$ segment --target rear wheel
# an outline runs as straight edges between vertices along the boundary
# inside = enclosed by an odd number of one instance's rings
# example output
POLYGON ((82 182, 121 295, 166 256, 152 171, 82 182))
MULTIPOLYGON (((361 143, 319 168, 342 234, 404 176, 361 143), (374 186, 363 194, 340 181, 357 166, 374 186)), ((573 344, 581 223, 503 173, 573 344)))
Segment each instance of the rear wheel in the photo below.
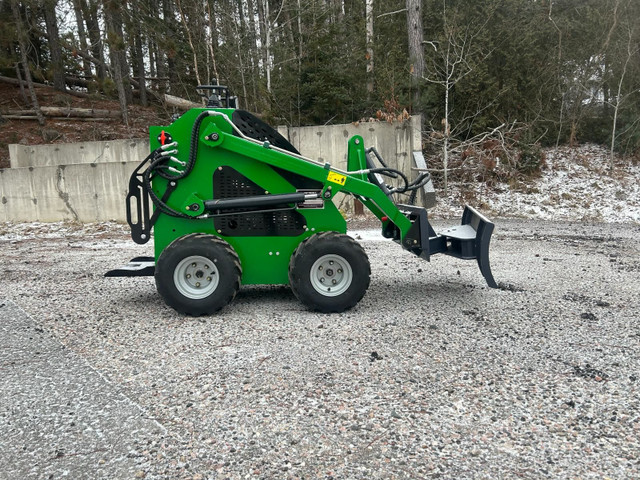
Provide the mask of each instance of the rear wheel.
POLYGON ((232 301, 240 286, 241 268, 238 256, 228 243, 212 235, 200 234, 191 234, 177 239, 168 246, 161 254, 156 265, 155 278, 158 291, 168 305, 181 313, 195 316, 211 314, 219 310, 232 301))
POLYGON ((361 245, 349 236, 332 232, 327 232, 312 236, 300 244, 293 254, 289 269, 289 279, 292 290, 298 299, 311 309, 327 313, 334 312, 341 312, 355 306, 365 294, 370 282, 370 266, 368 258, 361 245))

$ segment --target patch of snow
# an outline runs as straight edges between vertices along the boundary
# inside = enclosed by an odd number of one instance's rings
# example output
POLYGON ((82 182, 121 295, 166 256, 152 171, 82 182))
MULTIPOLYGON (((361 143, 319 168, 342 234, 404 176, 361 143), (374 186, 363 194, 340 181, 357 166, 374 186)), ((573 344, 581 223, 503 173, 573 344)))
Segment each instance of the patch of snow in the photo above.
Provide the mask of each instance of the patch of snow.
POLYGON ((546 220, 595 221, 613 223, 640 223, 640 166, 617 158, 614 170, 610 171, 610 162, 608 150, 598 145, 584 145, 576 148, 564 147, 546 150, 546 167, 542 170, 540 178, 531 179, 513 189, 507 184, 500 184, 492 191, 481 184, 467 185, 451 185, 447 197, 439 191, 439 203, 429 214, 445 217, 459 216, 464 203, 462 199, 472 194, 481 210, 487 210, 491 216, 534 218, 546 220))
POLYGON ((375 241, 392 241, 392 239, 389 239, 382 236, 381 230, 379 227, 375 229, 366 229, 348 230, 347 234, 360 242, 375 241))
POLYGON ((89 223, 83 224, 75 222, 54 222, 50 223, 40 222, 0 222, 0 241, 15 241, 64 238, 76 241, 108 238, 109 237, 118 237, 124 235, 129 235, 129 229, 127 225, 116 222, 111 222, 89 223))

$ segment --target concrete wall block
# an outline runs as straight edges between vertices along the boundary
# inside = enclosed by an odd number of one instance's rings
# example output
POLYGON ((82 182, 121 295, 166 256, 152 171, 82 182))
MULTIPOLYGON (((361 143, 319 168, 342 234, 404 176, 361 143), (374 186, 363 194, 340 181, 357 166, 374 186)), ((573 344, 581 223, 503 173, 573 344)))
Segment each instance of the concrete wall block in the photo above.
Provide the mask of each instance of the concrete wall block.
POLYGON ((10 152, 10 164, 12 168, 51 166, 75 164, 118 162, 139 162, 147 156, 149 151, 149 139, 128 139, 122 140, 73 143, 67 144, 27 145, 13 144, 9 146, 10 152))
POLYGON ((0 170, 0 178, 2 178, 2 209, 6 221, 50 221, 73 220, 74 216, 66 207, 63 195, 59 195, 57 175, 57 167, 44 167, 40 168, 31 168, 9 169, 0 170))
POLYGON ((385 160, 393 169, 405 162, 410 153, 411 138, 412 134, 411 124, 407 122, 390 124, 385 122, 375 123, 366 123, 323 126, 278 128, 281 134, 288 134, 288 139, 303 155, 319 161, 327 162, 338 168, 346 169, 347 145, 348 140, 355 135, 361 135, 367 147, 375 147, 385 160))
POLYGON ((69 208, 73 209, 78 221, 85 222, 106 221, 111 220, 126 221, 126 198, 128 187, 129 177, 138 164, 137 162, 117 163, 115 162, 85 165, 69 165, 64 170, 65 186, 69 200, 69 208))

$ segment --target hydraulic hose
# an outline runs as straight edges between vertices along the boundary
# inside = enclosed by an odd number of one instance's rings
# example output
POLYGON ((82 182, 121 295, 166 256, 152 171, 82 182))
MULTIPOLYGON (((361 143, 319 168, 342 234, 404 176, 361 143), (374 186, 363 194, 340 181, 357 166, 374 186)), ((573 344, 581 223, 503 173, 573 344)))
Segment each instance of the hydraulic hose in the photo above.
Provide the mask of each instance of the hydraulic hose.
POLYGON ((153 190, 151 184, 152 177, 156 175, 168 181, 176 181, 184 178, 190 174, 196 162, 199 140, 199 133, 202 122, 206 117, 211 115, 206 111, 199 114, 194 123, 191 134, 189 155, 186 167, 183 171, 177 174, 167 173, 180 171, 165 164, 173 158, 169 156, 160 156, 161 147, 153 151, 145 160, 145 162, 152 158, 151 165, 144 171, 143 176, 144 188, 148 193, 153 203, 161 212, 173 217, 182 218, 192 218, 192 217, 174 209, 164 202, 153 190))

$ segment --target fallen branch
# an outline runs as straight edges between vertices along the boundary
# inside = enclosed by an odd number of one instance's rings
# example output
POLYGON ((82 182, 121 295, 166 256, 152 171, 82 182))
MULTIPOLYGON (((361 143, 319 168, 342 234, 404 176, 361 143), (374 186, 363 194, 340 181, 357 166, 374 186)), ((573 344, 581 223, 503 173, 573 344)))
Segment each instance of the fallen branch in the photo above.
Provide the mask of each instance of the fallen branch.
MULTIPOLYGON (((69 121, 92 122, 111 122, 117 120, 113 117, 110 118, 100 117, 89 118, 85 117, 46 117, 52 120, 61 121, 69 121)), ((34 116, 22 115, 4 115, 3 119, 12 120, 38 120, 38 117, 34 116)))
MULTIPOLYGON (((94 109, 81 108, 59 107, 41 107, 41 110, 45 116, 49 117, 78 118, 94 118, 98 117, 113 118, 120 118, 122 113, 118 110, 94 109)), ((2 113, 6 115, 19 116, 31 116, 36 113, 32 110, 9 110, 2 113)))
MULTIPOLYGON (((27 82, 23 80, 19 80, 15 78, 0 76, 0 82, 6 83, 14 85, 23 86, 27 86, 27 82)), ((33 86, 38 88, 43 87, 48 87, 48 85, 43 84, 35 82, 33 82, 33 86)))
POLYGON ((164 101, 167 105, 179 108, 187 109, 194 108, 202 108, 202 104, 195 103, 185 99, 167 94, 164 94, 164 101))

